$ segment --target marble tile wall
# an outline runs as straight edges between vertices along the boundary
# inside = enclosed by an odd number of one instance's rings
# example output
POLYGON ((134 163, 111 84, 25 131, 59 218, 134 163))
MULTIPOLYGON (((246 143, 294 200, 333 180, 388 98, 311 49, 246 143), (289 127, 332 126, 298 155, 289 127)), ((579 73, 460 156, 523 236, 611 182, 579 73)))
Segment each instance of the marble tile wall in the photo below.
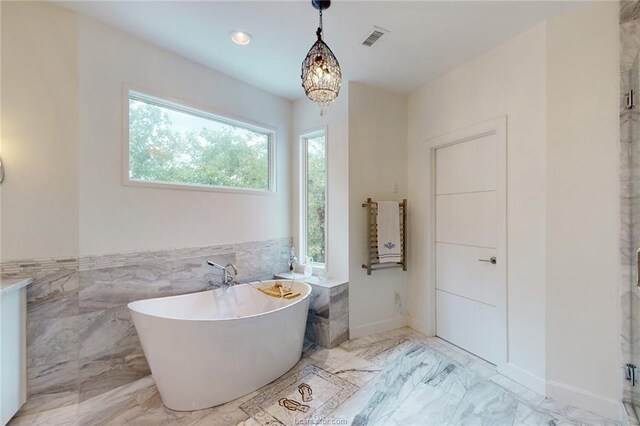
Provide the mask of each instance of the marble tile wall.
POLYGON ((31 414, 51 409, 73 405, 149 375, 149 369, 126 305, 132 300, 181 294, 207 289, 209 280, 220 281, 221 273, 206 265, 206 259, 222 264, 235 263, 239 269, 238 281, 270 279, 278 272, 286 269, 291 238, 276 240, 210 247, 65 259, 35 259, 1 263, 0 268, 3 277, 33 276, 35 280, 28 290, 27 335, 28 402, 21 408, 20 415, 31 414))
POLYGON ((348 282, 343 284, 329 288, 317 285, 311 283, 312 289, 312 298, 309 311, 305 338, 314 343, 326 348, 332 348, 348 340, 349 334, 348 282))

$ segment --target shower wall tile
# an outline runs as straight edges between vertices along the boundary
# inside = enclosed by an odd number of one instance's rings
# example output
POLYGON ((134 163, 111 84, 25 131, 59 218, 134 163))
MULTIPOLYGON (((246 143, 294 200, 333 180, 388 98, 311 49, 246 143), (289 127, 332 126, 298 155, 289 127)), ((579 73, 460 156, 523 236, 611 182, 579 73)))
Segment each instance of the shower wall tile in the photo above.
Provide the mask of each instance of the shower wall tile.
POLYGON ((632 69, 635 60, 637 55, 640 50, 640 20, 634 20, 621 24, 620 29, 621 40, 620 41, 620 72, 627 72, 632 69))
MULTIPOLYGON (((633 295, 631 291, 628 290, 622 294, 621 299, 621 312, 622 320, 623 324, 630 324, 631 320, 631 305, 632 301, 631 299, 633 295)), ((631 342, 631 331, 629 326, 629 329, 625 329, 623 328, 621 336, 622 340, 622 348, 623 360, 625 363, 630 362, 631 342)))
POLYGON ((274 240, 194 248, 57 259, 27 259, 0 263, 0 271, 3 277, 34 277, 34 282, 27 290, 27 317, 28 401, 20 410, 21 415, 72 405, 150 374, 127 304, 135 300, 189 293, 210 288, 208 283, 221 281, 222 274, 206 264, 208 259, 220 264, 235 263, 239 270, 238 281, 272 278, 275 272, 286 269, 291 237, 274 240))
POLYGON ((620 22, 625 23, 640 18, 640 5, 638 1, 620 1, 620 22))
MULTIPOLYGON (((634 284, 637 268, 635 257, 636 248, 640 246, 640 186, 637 182, 640 177, 640 109, 627 110, 625 96, 631 87, 632 81, 640 79, 640 73, 634 68, 638 66, 638 54, 640 50, 640 3, 636 1, 621 1, 620 6, 620 163, 620 224, 620 246, 621 268, 620 290, 621 316, 621 351, 623 364, 633 361, 632 347, 640 348, 640 327, 632 327, 633 311, 638 309, 640 301, 637 288, 634 284)), ((624 381, 623 401, 631 401, 637 391, 631 388, 629 381, 624 381)))
MULTIPOLYGON (((629 72, 621 72, 620 83, 620 100, 619 109, 621 117, 623 113, 626 112, 626 100, 625 96, 628 91, 630 86, 631 76, 629 72)), ((625 140, 622 136, 620 140, 625 140)))
MULTIPOLYGON (((628 199, 633 197, 633 177, 634 173, 633 154, 634 149, 633 145, 632 134, 630 119, 628 114, 622 114, 620 117, 620 134, 621 136, 619 158, 620 162, 620 168, 619 170, 621 186, 620 191, 620 199, 628 199)), ((627 213, 630 217, 631 212, 630 209, 627 213)))

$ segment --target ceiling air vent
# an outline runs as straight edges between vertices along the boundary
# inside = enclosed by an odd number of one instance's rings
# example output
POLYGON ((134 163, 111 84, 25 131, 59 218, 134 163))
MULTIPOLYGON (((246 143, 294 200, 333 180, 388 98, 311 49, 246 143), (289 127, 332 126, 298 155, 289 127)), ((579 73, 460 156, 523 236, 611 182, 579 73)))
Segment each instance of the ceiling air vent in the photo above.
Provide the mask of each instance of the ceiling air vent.
POLYGON ((389 31, 379 27, 374 26, 368 33, 363 40, 361 44, 365 46, 370 47, 374 45, 378 41, 389 31))

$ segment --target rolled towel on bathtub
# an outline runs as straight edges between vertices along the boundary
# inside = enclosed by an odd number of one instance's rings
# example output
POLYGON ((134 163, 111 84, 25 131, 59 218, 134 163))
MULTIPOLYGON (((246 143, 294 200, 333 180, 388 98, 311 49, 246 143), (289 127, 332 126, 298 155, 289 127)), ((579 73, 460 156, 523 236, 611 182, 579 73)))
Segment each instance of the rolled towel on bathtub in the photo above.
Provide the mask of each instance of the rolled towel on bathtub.
POLYGON ((264 285, 256 288, 261 292, 269 296, 277 298, 292 299, 300 296, 302 294, 299 292, 294 292, 289 289, 284 288, 281 283, 277 283, 273 285, 264 285))

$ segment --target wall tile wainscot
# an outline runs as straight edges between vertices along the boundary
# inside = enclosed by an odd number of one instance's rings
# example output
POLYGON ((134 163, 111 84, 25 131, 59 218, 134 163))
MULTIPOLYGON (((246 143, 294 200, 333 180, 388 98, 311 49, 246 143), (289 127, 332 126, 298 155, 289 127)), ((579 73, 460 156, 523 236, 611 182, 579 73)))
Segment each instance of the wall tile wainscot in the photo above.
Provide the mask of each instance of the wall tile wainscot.
POLYGON ((34 277, 34 283, 29 287, 27 297, 27 349, 28 401, 19 411, 18 416, 30 415, 51 409, 74 405, 149 375, 150 371, 142 350, 134 325, 126 305, 133 300, 176 295, 209 289, 209 281, 220 282, 223 274, 205 264, 208 259, 220 264, 235 263, 240 271, 237 280, 241 282, 269 279, 287 267, 291 238, 273 240, 207 247, 59 259, 32 259, 4 262, 0 265, 3 279, 27 276, 34 277))

